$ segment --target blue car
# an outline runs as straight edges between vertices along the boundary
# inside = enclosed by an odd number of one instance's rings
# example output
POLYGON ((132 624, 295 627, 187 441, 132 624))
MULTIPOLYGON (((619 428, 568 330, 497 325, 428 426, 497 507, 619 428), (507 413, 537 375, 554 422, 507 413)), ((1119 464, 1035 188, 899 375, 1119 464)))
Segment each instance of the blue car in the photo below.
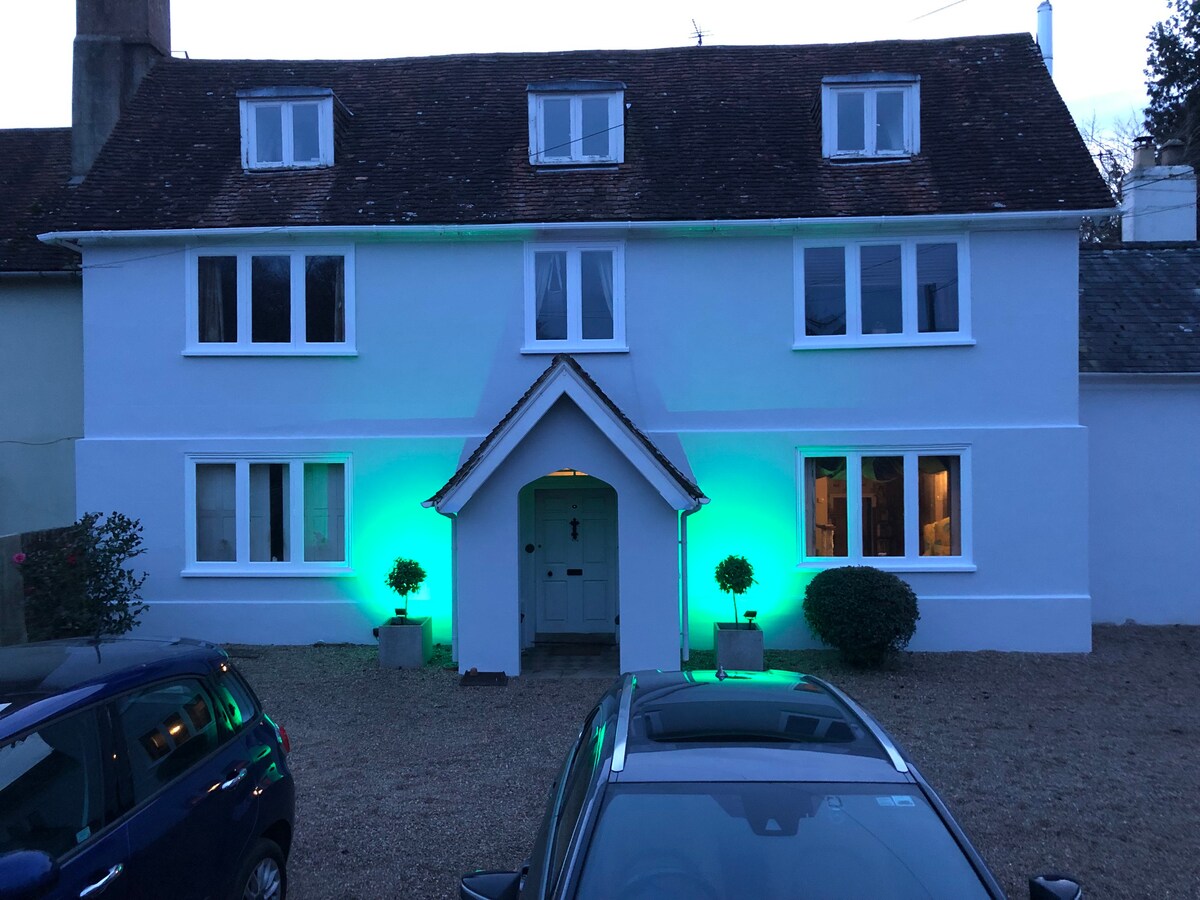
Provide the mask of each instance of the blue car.
POLYGON ((294 783, 286 761, 289 746, 286 733, 266 716, 259 701, 221 648, 199 640, 73 639, 0 648, 0 898, 140 898, 284 900, 287 886, 286 864, 294 830, 294 783))

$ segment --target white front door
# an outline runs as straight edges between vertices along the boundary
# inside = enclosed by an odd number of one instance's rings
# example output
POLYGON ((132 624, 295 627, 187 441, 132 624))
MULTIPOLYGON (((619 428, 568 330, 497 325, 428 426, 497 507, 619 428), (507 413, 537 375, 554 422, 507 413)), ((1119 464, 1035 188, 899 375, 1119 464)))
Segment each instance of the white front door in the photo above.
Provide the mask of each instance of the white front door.
POLYGON ((536 632, 546 634, 581 633, 611 633, 615 631, 616 599, 616 498, 612 490, 536 490, 535 495, 535 520, 537 604, 536 632))

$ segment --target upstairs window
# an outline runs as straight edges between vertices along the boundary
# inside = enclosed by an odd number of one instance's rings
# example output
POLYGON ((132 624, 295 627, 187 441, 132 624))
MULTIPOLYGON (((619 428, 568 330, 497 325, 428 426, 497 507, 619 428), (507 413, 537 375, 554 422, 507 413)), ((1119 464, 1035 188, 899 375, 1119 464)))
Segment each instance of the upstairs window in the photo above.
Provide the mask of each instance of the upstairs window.
POLYGON ((568 244, 527 244, 526 264, 525 352, 593 351, 625 351, 623 246, 619 243, 588 242, 568 244))
POLYGON ((919 80, 918 76, 876 73, 862 75, 826 77, 822 86, 823 156, 833 158, 891 158, 912 156, 919 152, 919 80))
POLYGON ((284 250, 259 249, 197 250, 190 254, 188 352, 194 354, 343 354, 354 351, 353 258, 350 249, 325 247, 284 250))
POLYGON ((273 88, 240 93, 243 167, 247 169, 298 168, 328 166, 333 164, 333 94, 327 89, 293 88, 273 88))
POLYGON ((624 84, 617 82, 570 81, 528 85, 530 162, 535 165, 564 165, 615 164, 623 161, 623 98, 624 84))

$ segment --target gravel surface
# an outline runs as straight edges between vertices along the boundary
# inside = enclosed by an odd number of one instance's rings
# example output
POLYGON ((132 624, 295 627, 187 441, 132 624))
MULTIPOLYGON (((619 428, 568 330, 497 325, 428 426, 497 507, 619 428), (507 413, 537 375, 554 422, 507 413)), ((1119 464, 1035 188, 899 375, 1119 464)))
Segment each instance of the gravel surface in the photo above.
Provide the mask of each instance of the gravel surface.
MULTIPOLYGON (((1200 773, 1200 627, 1097 626, 1091 655, 971 653, 905 654, 883 673, 847 670, 828 652, 802 650, 767 662, 831 678, 869 709, 906 748, 950 807, 1013 899, 1027 897, 1027 875, 1054 870, 1070 872, 1083 882, 1087 898, 1200 898, 1200 773)), ((297 830, 290 866, 292 900, 404 898, 438 900, 456 897, 460 873, 477 868, 516 868, 529 852, 550 785, 587 712, 612 679, 512 680, 504 688, 461 688, 456 673, 442 669, 380 670, 374 647, 322 646, 307 648, 238 647, 230 649, 271 713, 290 733, 298 799, 297 830)))

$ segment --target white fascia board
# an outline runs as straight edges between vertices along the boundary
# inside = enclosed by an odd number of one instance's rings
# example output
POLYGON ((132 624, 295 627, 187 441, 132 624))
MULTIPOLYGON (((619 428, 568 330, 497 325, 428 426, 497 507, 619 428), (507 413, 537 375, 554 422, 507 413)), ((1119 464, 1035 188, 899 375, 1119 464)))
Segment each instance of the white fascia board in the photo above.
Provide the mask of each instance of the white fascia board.
POLYGON ((539 390, 507 424, 475 468, 435 506, 443 514, 457 514, 561 397, 568 396, 675 510, 697 507, 697 501, 680 489, 676 481, 606 406, 600 403, 572 371, 564 367, 545 382, 539 390))
POLYGON ((41 241, 57 245, 163 241, 177 242, 181 240, 335 236, 366 239, 426 239, 440 237, 462 239, 499 238, 516 239, 549 233, 590 231, 663 233, 671 235, 734 233, 739 232, 785 234, 811 230, 848 231, 936 229, 996 230, 1042 226, 1077 227, 1081 218, 1119 215, 1119 209, 1103 209, 890 216, 755 219, 751 220, 686 220, 513 223, 466 225, 329 225, 77 231, 48 232, 37 235, 41 241))

